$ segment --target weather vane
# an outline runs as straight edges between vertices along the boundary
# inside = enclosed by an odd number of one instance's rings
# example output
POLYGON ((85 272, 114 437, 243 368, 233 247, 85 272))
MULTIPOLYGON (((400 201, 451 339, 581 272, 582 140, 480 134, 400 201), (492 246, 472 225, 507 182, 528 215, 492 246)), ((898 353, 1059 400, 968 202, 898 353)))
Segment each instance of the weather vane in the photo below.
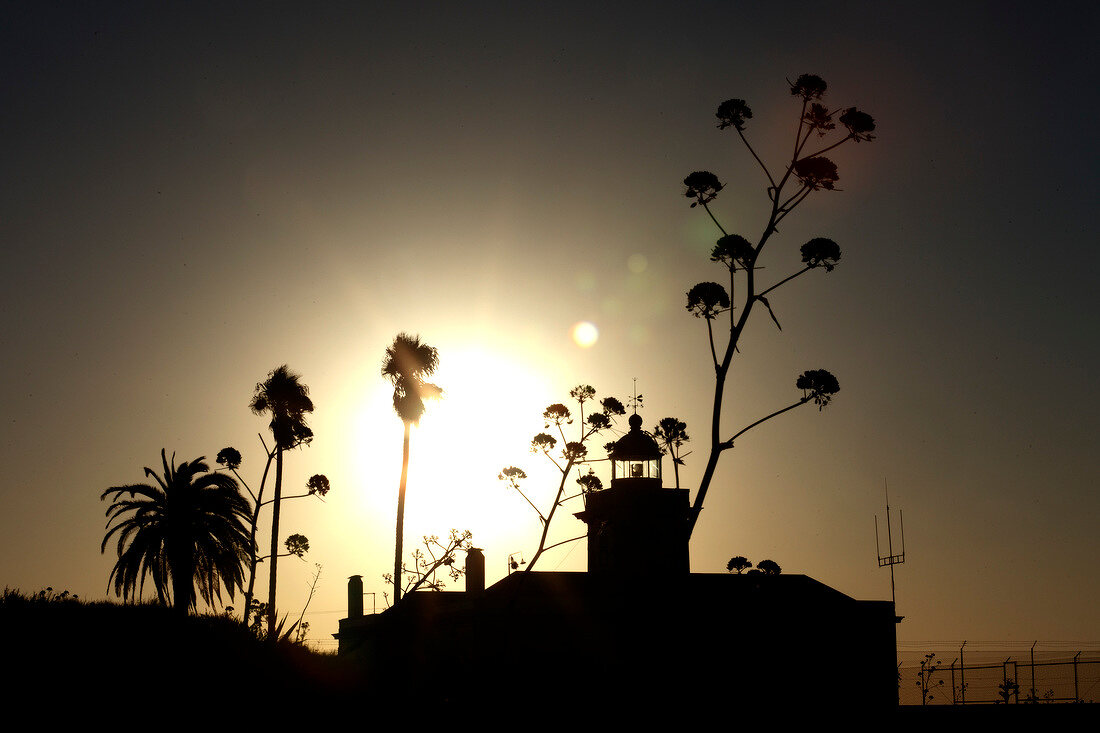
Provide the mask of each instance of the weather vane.
POLYGON ((632 408, 635 415, 637 412, 638 408, 643 406, 643 396, 637 392, 637 377, 633 378, 632 377, 633 385, 632 395, 628 401, 628 407, 632 408))

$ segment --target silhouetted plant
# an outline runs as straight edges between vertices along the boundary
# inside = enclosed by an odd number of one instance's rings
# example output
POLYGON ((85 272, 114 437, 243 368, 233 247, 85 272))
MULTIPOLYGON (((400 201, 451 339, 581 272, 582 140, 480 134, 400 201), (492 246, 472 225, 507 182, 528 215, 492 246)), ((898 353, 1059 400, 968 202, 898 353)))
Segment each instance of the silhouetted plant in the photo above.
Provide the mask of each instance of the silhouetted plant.
POLYGON ((828 404, 840 388, 837 380, 832 374, 825 370, 810 370, 803 373, 796 381, 796 387, 804 392, 802 403, 811 400, 819 406, 819 410, 828 404))
POLYGON ((687 292, 688 304, 688 310, 708 321, 708 329, 710 329, 710 321, 714 320, 718 315, 729 310, 730 306, 730 299, 724 288, 719 284, 711 282, 704 282, 694 286, 687 292))
POLYGON ((723 186, 715 175, 707 171, 699 171, 691 174, 685 178, 684 182, 687 187, 685 197, 697 199, 691 204, 691 208, 701 204, 705 205, 714 199, 723 186))
POLYGON ((922 699, 922 706, 936 698, 932 691, 935 687, 945 685, 943 678, 937 681, 932 680, 933 674, 939 670, 941 662, 935 659, 935 652, 925 655, 920 664, 917 685, 921 689, 922 699))
POLYGON ((530 572, 545 551, 566 543, 581 539, 584 535, 547 545, 550 526, 558 508, 568 501, 590 492, 602 490, 602 482, 592 473, 582 475, 576 479, 582 490, 577 494, 565 496, 567 480, 576 465, 585 463, 588 451, 586 442, 595 435, 610 430, 616 418, 625 414, 625 408, 620 400, 609 396, 600 401, 600 409, 585 415, 585 404, 595 400, 596 391, 591 385, 579 385, 570 391, 570 396, 577 404, 577 440, 570 442, 566 436, 566 427, 574 423, 573 414, 563 403, 550 404, 543 413, 544 428, 557 433, 561 440, 548 433, 539 433, 531 440, 531 453, 543 454, 557 469, 561 476, 558 488, 547 511, 543 512, 521 488, 519 483, 528 476, 522 469, 512 466, 503 469, 497 477, 519 493, 536 512, 542 524, 542 530, 536 551, 524 570, 530 572), (560 442, 563 446, 555 456, 554 450, 560 442))
POLYGON ((1019 685, 1016 681, 1005 678, 997 687, 999 696, 1002 703, 1007 704, 1013 696, 1016 696, 1018 702, 1019 685))
POLYGON ((52 586, 47 587, 29 596, 22 593, 18 590, 6 586, 0 598, 0 608, 12 605, 62 604, 80 602, 77 594, 71 594, 67 589, 59 593, 55 592, 52 586))
POLYGON ((675 417, 666 417, 659 420, 653 431, 652 435, 657 441, 661 449, 662 455, 667 454, 671 455, 673 463, 676 489, 680 489, 680 483, 678 471, 679 467, 684 464, 683 458, 691 453, 681 453, 681 449, 690 439, 686 431, 686 424, 675 417))
POLYGON ((757 567, 764 575, 777 575, 781 574, 781 568, 775 561, 768 559, 760 561, 757 565, 757 567))
POLYGON ((746 570, 752 567, 752 563, 748 559, 743 556, 734 556, 727 564, 727 571, 731 573, 741 574, 746 570))
MULTIPOLYGON (((412 565, 402 564, 402 596, 421 589, 441 591, 447 585, 439 573, 445 573, 452 581, 456 581, 465 574, 465 566, 456 562, 457 552, 468 552, 472 546, 472 534, 469 530, 461 531, 451 528, 448 540, 442 541, 435 535, 422 537, 422 548, 418 548, 412 552, 412 565)), ((387 583, 393 584, 394 578, 388 573, 383 576, 387 583)), ((388 600, 388 593, 383 595, 388 600)))
POLYGON ((803 74, 798 77, 795 83, 791 84, 791 94, 802 97, 807 102, 811 99, 820 99, 828 86, 822 78, 815 75, 803 74))
POLYGON ((309 541, 304 535, 295 533, 289 536, 284 543, 288 554, 293 555, 302 559, 309 549, 309 541))
POLYGON ((820 236, 801 245, 803 268, 765 288, 758 285, 756 271, 764 247, 776 232, 779 224, 814 191, 833 190, 839 178, 837 165, 823 154, 845 143, 873 140, 874 118, 853 107, 831 110, 820 102, 828 86, 819 76, 804 74, 788 85, 793 96, 801 99, 793 151, 783 168, 773 174, 746 138, 747 121, 753 118, 751 109, 744 99, 731 99, 720 104, 716 113, 719 129, 733 129, 764 174, 770 209, 767 224, 755 243, 724 228, 710 208, 724 186, 714 173, 696 170, 684 179, 686 197, 693 200, 691 206, 702 206, 721 234, 711 254, 711 260, 727 268, 730 290, 715 282, 701 282, 687 291, 687 311, 705 320, 715 377, 709 457, 689 516, 687 532, 689 538, 696 524, 722 452, 733 447, 735 439, 748 430, 795 407, 812 401, 822 409, 840 389, 836 378, 822 369, 805 372, 796 381, 796 387, 804 391, 801 399, 754 422, 728 438, 723 438, 722 415, 725 383, 741 337, 756 303, 765 308, 777 328, 782 328, 767 296, 783 285, 815 268, 830 273, 840 260, 840 248, 834 241, 820 236), (724 312, 729 316, 729 335, 722 349, 716 342, 714 324, 724 312), (808 152, 808 141, 839 134, 841 139, 823 142, 819 150, 808 152), (742 283, 738 299, 737 283, 742 283), (834 119, 844 128, 841 132, 834 119))
POLYGON ((305 646, 310 625, 309 622, 304 622, 304 616, 311 602, 320 579, 323 566, 319 563, 315 563, 315 572, 311 579, 309 593, 299 618, 296 623, 297 629, 294 642, 299 645, 305 646))
POLYGON ((441 398, 442 390, 436 385, 425 381, 425 377, 430 377, 438 366, 438 353, 436 349, 420 341, 419 336, 400 333, 386 350, 381 373, 394 384, 393 405, 404 426, 402 464, 397 509, 394 571, 392 577, 395 605, 400 601, 402 590, 401 583, 402 569, 404 509, 409 459, 410 435, 411 426, 417 425, 425 410, 424 399, 441 398))
POLYGON ((811 268, 821 266, 829 273, 833 270, 841 256, 839 246, 831 240, 826 238, 815 238, 801 246, 802 262, 811 268))
POLYGON ((103 553, 110 539, 117 535, 117 561, 107 582, 122 599, 141 596, 146 575, 151 578, 159 601, 185 614, 196 606, 196 594, 209 604, 221 601, 221 589, 224 585, 231 599, 243 580, 243 565, 249 556, 251 545, 246 522, 250 508, 233 477, 210 472, 202 457, 176 466, 174 456, 170 464, 162 448, 162 475, 147 467, 144 474, 155 479, 156 484, 136 484, 113 487, 101 494, 101 501, 112 496, 112 503, 107 510, 107 530, 100 548, 103 553))
POLYGON ((1054 703, 1054 693, 1053 689, 1049 689, 1040 696, 1033 688, 1025 698, 1025 703, 1031 704, 1046 703, 1054 703))
POLYGON ((242 459, 241 453, 232 447, 227 447, 218 452, 216 459, 216 463, 223 465, 228 469, 235 470, 241 465, 242 459))
POLYGON ((288 614, 284 613, 282 617, 271 623, 270 608, 269 604, 253 599, 251 605, 246 614, 246 618, 251 618, 250 629, 257 639, 273 642, 289 642, 296 629, 297 621, 287 628, 288 614))
MULTIPOLYGON (((278 448, 269 449, 261 434, 259 440, 265 451, 266 461, 257 491, 254 492, 239 471, 242 461, 241 453, 232 447, 223 448, 218 454, 217 462, 233 473, 252 499, 252 507, 250 513, 250 527, 251 545, 253 549, 250 553, 248 565, 248 583, 244 595, 244 605, 243 621, 246 626, 253 627, 253 622, 250 617, 258 606, 253 602, 255 581, 258 564, 270 558, 270 554, 259 556, 256 538, 259 528, 259 517, 263 507, 274 503, 273 499, 263 500, 271 465, 276 458, 278 448)), ((305 493, 280 497, 282 502, 294 499, 315 496, 323 500, 331 488, 329 480, 324 475, 315 474, 308 480, 305 493)), ((285 553, 278 553, 277 557, 298 556, 301 560, 309 548, 308 539, 303 535, 296 533, 291 535, 284 541, 285 553)), ((264 603, 265 614, 267 607, 264 603)))
MULTIPOLYGON (((285 451, 310 443, 314 434, 306 423, 306 414, 313 411, 314 406, 308 395, 308 387, 302 382, 300 376, 283 364, 270 372, 266 380, 257 384, 249 407, 256 414, 271 414, 269 426, 273 435, 276 471, 272 502, 272 518, 268 600, 267 604, 268 628, 276 627, 277 571, 277 562, 279 555, 279 529, 282 498, 283 455, 285 451)), ((256 512, 260 508, 257 501, 256 512)))

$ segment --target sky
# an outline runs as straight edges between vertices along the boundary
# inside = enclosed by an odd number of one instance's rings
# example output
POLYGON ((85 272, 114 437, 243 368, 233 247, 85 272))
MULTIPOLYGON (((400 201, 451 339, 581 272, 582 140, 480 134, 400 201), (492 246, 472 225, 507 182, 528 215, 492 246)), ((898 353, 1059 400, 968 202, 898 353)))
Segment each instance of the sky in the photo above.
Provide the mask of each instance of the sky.
MULTIPOLYGON (((804 369, 829 368, 842 390, 824 411, 806 405, 747 433, 723 456, 690 546, 693 572, 724 572, 729 557, 768 558, 859 599, 890 599, 890 575, 876 564, 875 515, 884 534, 886 484, 894 520, 904 517, 906 563, 896 568, 899 647, 908 651, 1042 641, 1046 650, 1100 649, 1095 384, 1094 221, 1096 10, 1081 3, 829 3, 434 3, 8 4, 0 31, 0 240, 3 245, 0 584, 33 592, 47 586, 101 600, 115 557, 100 552, 108 487, 140 482, 163 448, 182 462, 234 445, 243 455, 242 476, 258 484, 267 421, 247 409, 255 385, 281 363, 302 375, 314 402, 314 443, 287 456, 287 487, 323 472, 333 485, 328 498, 286 502, 281 527, 310 537, 308 557, 280 561, 280 608, 297 617, 318 563, 321 577, 307 613, 311 639, 326 649, 346 609, 346 578, 362 574, 370 607, 385 607, 383 573, 391 569, 402 428, 379 368, 396 334, 413 332, 440 351, 435 381, 446 390, 412 434, 405 542, 467 528, 486 553, 489 583, 505 575, 508 554, 532 556, 541 526, 530 506, 496 479, 504 465, 526 469, 530 496, 544 507, 556 488, 552 466, 527 450, 544 408, 581 383, 626 400, 636 379, 646 428, 669 414, 686 421, 692 439, 681 482, 695 488, 705 465, 713 384, 704 323, 685 311, 685 292, 697 282, 723 279, 708 255, 719 232, 683 195, 686 174, 710 169, 727 185, 711 208, 727 228, 755 239, 767 219, 766 180, 731 130, 718 130, 713 111, 726 98, 744 98, 755 113, 745 132, 769 165, 782 165, 800 112, 786 82, 808 72, 825 78, 832 108, 855 106, 875 117, 877 139, 835 150, 840 191, 816 192, 785 221, 769 245, 760 278, 774 282, 799 268, 799 245, 817 235, 837 240, 844 255, 833 273, 811 272, 769 296, 783 330, 755 312, 729 378, 723 425, 728 434, 799 398, 793 382, 804 369), (592 323, 599 338, 585 347, 571 337, 577 323, 592 323)), ((554 549, 538 563, 542 570, 584 570, 584 541, 554 549)), ((561 540, 584 532, 574 506, 551 529, 561 540)), ((639 590, 639 604, 674 604, 656 582, 639 590)))

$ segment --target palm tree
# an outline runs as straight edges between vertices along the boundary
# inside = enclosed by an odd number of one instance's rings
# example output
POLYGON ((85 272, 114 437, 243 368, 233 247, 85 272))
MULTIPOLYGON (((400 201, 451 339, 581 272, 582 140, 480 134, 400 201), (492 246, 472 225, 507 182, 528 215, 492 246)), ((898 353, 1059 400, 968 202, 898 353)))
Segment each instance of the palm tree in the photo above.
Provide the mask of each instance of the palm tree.
POLYGON ((118 559, 107 582, 124 599, 141 596, 146 575, 151 576, 159 601, 176 609, 183 614, 196 607, 196 592, 208 605, 221 600, 221 586, 225 586, 231 599, 243 580, 243 565, 251 552, 249 532, 246 523, 250 509, 235 480, 225 474, 209 473, 203 457, 176 466, 174 454, 170 465, 162 448, 163 476, 146 467, 145 475, 156 479, 156 485, 140 484, 112 487, 101 495, 101 501, 112 495, 101 553, 116 533, 118 559))
POLYGON ((277 564, 279 546, 278 539, 283 467, 283 452, 311 441, 313 434, 305 422, 305 413, 312 412, 314 407, 308 395, 308 387, 301 382, 301 377, 283 364, 270 372, 266 380, 257 384, 250 405, 252 411, 257 414, 271 413, 271 420, 269 426, 273 434, 276 456, 276 470, 272 508, 272 519, 269 588, 267 607, 267 620, 271 638, 275 639, 276 617, 277 564))
POLYGON ((424 398, 439 398, 443 392, 437 385, 424 381, 425 377, 432 376, 438 365, 438 353, 436 349, 420 341, 419 336, 400 333, 386 350, 381 373, 394 384, 393 408, 404 423, 403 453, 397 510, 395 551, 395 563, 393 577, 395 606, 400 599, 402 566, 404 505, 409 461, 410 427, 417 424, 425 409, 424 398))

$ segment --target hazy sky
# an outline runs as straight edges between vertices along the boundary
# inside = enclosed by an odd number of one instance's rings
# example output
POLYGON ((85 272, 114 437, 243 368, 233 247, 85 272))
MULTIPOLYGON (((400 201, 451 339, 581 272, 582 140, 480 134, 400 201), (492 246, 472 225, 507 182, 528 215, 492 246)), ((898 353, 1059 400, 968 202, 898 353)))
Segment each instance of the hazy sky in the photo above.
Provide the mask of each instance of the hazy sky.
MULTIPOLYGON (((724 456, 692 543, 692 570, 721 573, 732 554, 775 561, 861 599, 890 598, 889 574, 876 565, 873 516, 884 512, 883 480, 905 519, 907 562, 898 571, 899 640, 919 646, 934 640, 1042 640, 1098 646, 1098 516, 1095 255, 1096 10, 1086 3, 692 3, 424 3, 229 4, 63 3, 7 5, 0 28, 0 237, 3 244, 0 583, 30 591, 48 586, 102 599, 114 554, 101 555, 105 488, 140 481, 165 447, 183 461, 233 445, 245 455, 244 476, 258 481, 266 421, 247 410, 254 384, 283 362, 302 374, 315 402, 313 445, 287 457, 289 487, 324 472, 334 485, 328 500, 287 503, 281 525, 311 538, 308 561, 282 560, 280 606, 297 615, 315 562, 324 569, 308 618, 314 638, 327 639, 346 610, 345 578, 360 573, 381 607, 382 575, 390 567, 402 428, 379 370, 385 348, 399 331, 415 332, 439 349, 445 400, 431 407, 413 437, 405 547, 421 535, 468 527, 487 556, 490 582, 504 575, 508 552, 533 553, 539 528, 534 512, 495 479, 501 466, 521 465, 544 503, 554 488, 526 447, 545 407, 580 382, 625 399, 637 377, 647 427, 668 414, 686 420, 693 439, 683 480, 696 486, 705 460, 712 382, 704 326, 683 308, 687 288, 723 274, 706 257, 718 232, 682 195, 685 174, 708 168, 728 184, 713 207, 728 228, 754 238, 767 219, 763 177, 731 131, 718 131, 713 110, 727 97, 745 98, 755 111, 747 132, 766 160, 780 164, 799 112, 784 81, 807 71, 826 78, 832 107, 855 105, 876 117, 879 139, 837 150, 841 191, 816 194, 781 226, 760 276, 775 281, 799 267, 798 247, 810 237, 829 236, 843 247, 840 267, 801 278, 771 297, 784 331, 756 314, 729 382, 726 424, 731 432, 798 397, 793 381, 803 369, 829 368, 843 389, 824 412, 805 406, 746 435, 724 456), (581 320, 598 327, 599 341, 582 349, 569 336, 581 320)), ((584 569, 585 546, 579 542, 546 555, 541 569, 584 569)), ((639 604, 673 604, 658 585, 639 589, 639 604)), ((584 530, 568 513, 554 533, 564 538, 584 530)))

